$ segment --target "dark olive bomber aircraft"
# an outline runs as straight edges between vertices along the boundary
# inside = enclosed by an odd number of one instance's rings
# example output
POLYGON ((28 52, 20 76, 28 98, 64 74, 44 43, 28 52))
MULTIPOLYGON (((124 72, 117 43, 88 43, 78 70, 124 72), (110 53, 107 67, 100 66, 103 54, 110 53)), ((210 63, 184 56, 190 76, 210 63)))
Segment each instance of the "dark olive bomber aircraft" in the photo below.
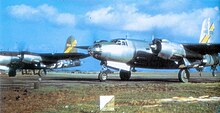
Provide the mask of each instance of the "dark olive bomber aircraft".
POLYGON ((194 68, 198 70, 201 75, 201 72, 205 66, 211 66, 213 76, 216 76, 216 68, 219 64, 220 58, 218 54, 220 51, 220 44, 215 44, 210 41, 212 35, 214 30, 214 23, 210 24, 210 18, 203 21, 199 44, 182 44, 174 43, 164 39, 154 39, 150 43, 143 40, 123 39, 116 39, 109 42, 104 40, 97 42, 95 42, 93 46, 76 46, 76 48, 87 49, 90 55, 97 59, 101 61, 102 69, 100 72, 98 77, 100 81, 105 81, 107 78, 107 72, 108 67, 115 69, 120 69, 120 76, 121 80, 129 80, 131 76, 131 70, 137 67, 143 68, 164 69, 180 69, 178 76, 179 81, 184 82, 188 82, 190 77, 189 68, 194 68))
POLYGON ((33 70, 33 73, 38 75, 41 76, 46 74, 46 69, 51 69, 62 68, 79 66, 82 64, 81 63, 79 59, 84 58, 89 56, 88 54, 78 53, 74 47, 75 45, 76 47, 76 41, 71 35, 67 40, 66 45, 66 49, 65 47, 64 53, 35 53, 23 51, 21 52, 16 52, 0 51, 0 70, 9 70, 8 74, 10 78, 11 77, 15 77, 16 75, 16 71, 17 69, 21 69, 22 70, 22 74, 26 74, 27 72, 28 71, 23 71, 28 69, 33 70), (38 70, 36 74, 35 71, 35 70, 38 70))

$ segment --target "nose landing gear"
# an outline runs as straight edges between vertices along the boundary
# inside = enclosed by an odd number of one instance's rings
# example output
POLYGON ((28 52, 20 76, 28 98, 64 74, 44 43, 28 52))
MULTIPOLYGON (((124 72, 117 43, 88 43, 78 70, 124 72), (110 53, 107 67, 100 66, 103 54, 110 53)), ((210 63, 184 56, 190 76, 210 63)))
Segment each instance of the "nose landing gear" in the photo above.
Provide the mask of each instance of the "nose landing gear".
POLYGON ((179 81, 186 83, 188 82, 190 77, 190 73, 189 73, 188 69, 180 69, 179 74, 178 72, 178 77, 179 81))
POLYGON ((98 78, 100 81, 101 82, 105 82, 107 80, 108 76, 108 72, 107 71, 108 69, 104 63, 102 65, 102 69, 99 74, 98 77, 98 78))
POLYGON ((105 82, 107 79, 107 73, 105 72, 100 72, 98 76, 98 78, 100 81, 101 82, 105 82))
MULTIPOLYGON (((106 63, 105 62, 101 62, 102 68, 102 69, 98 75, 98 80, 99 78, 100 82, 104 82, 107 80, 108 76, 108 73, 109 75, 110 71, 106 65, 106 63)), ((119 75, 120 73, 120 79, 123 81, 128 81, 130 79, 131 75, 131 71, 121 70, 120 71, 119 75)))

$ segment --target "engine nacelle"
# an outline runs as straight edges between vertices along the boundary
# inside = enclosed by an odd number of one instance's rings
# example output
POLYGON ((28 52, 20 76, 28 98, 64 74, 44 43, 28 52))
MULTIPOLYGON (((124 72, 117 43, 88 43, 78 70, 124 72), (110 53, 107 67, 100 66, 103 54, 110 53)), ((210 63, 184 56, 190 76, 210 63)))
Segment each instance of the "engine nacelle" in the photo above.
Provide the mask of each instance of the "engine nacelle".
POLYGON ((220 60, 218 56, 219 55, 209 55, 207 54, 203 56, 202 64, 203 62, 206 66, 210 66, 219 64, 219 60, 220 60))
POLYGON ((184 48, 185 47, 181 44, 174 43, 167 40, 155 39, 154 39, 152 44, 150 46, 153 53, 164 59, 177 60, 184 57, 184 58, 195 59, 193 58, 201 60, 203 59, 203 56, 202 55, 197 53, 184 48))
MULTIPOLYGON (((40 56, 36 55, 24 54, 22 60, 22 62, 27 63, 33 63, 34 62, 38 63, 43 60, 42 59, 40 56)), ((22 57, 22 56, 21 55, 21 57, 22 57)))
POLYGON ((11 63, 16 63, 20 62, 20 58, 16 56, 8 56, 0 55, 0 65, 9 65, 11 63))
POLYGON ((154 39, 153 42, 152 46, 151 44, 150 46, 153 53, 164 59, 171 59, 171 60, 173 59, 174 60, 181 57, 185 57, 186 55, 186 53, 184 47, 180 44, 173 43, 168 41, 169 40, 154 39))

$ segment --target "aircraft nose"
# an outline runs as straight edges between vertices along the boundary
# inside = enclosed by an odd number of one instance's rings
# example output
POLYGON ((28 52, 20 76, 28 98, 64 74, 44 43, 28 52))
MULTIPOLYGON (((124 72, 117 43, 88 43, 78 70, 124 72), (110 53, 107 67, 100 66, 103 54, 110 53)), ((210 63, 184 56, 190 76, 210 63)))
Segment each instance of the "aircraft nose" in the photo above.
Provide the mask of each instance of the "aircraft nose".
POLYGON ((88 50, 90 55, 96 58, 100 58, 101 56, 101 44, 96 44, 93 46, 88 48, 90 49, 88 50))

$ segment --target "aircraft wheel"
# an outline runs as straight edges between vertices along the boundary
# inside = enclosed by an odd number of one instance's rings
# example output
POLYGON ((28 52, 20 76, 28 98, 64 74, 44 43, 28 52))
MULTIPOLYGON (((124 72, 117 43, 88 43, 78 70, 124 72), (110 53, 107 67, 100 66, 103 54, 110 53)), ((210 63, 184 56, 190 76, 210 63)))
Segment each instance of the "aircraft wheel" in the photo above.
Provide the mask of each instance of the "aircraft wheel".
POLYGON ((98 78, 100 81, 101 82, 105 82, 107 79, 107 73, 103 72, 100 72, 98 76, 98 78))
POLYGON ((131 76, 131 72, 129 71, 121 70, 120 72, 120 76, 121 80, 126 81, 128 81, 129 80, 131 76))
POLYGON ((41 69, 38 71, 38 75, 41 77, 46 75, 46 70, 45 69, 41 69))
POLYGON ((215 77, 217 76, 215 72, 216 71, 212 71, 212 76, 215 77))
POLYGON ((182 82, 187 83, 188 82, 190 77, 190 73, 189 73, 188 69, 181 69, 178 74, 179 81, 182 82))
POLYGON ((16 70, 14 69, 10 69, 8 74, 10 78, 11 77, 15 77, 16 75, 16 70))
POLYGON ((24 75, 24 70, 22 68, 21 73, 22 71, 22 75, 24 75))

